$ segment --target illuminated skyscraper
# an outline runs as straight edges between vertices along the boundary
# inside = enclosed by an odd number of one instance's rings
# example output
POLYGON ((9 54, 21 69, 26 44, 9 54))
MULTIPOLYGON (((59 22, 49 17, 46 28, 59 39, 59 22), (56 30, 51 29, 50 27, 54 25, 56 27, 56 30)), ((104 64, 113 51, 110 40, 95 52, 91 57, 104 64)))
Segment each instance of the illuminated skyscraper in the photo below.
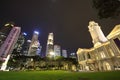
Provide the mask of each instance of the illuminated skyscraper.
POLYGON ((93 22, 95 21, 90 21, 89 24, 88 29, 89 27, 89 31, 91 35, 93 41, 92 41, 94 45, 95 46, 96 46, 102 43, 107 41, 107 39, 104 35, 99 25, 98 24, 98 23, 93 22))
POLYGON ((19 35, 21 31, 21 28, 19 27, 13 27, 9 34, 2 45, 1 44, 0 51, 0 60, 6 60, 2 63, 1 70, 5 71, 3 70, 6 70, 7 64, 10 57, 10 55, 12 52, 14 48, 16 42, 17 42, 19 35))
POLYGON ((7 23, 2 27, 0 29, 0 47, 2 45, 9 34, 11 30, 14 26, 12 23, 7 23))
POLYGON ((51 52, 55 52, 53 50, 53 40, 54 36, 53 33, 49 33, 47 42, 46 51, 46 56, 49 57, 51 56, 51 52))
POLYGON ((6 58, 8 54, 10 54, 14 48, 16 42, 17 42, 19 35, 21 31, 21 28, 19 27, 13 27, 6 39, 2 45, 1 44, 0 51, 0 56, 4 58, 6 58))
POLYGON ((22 50, 23 50, 25 42, 25 38, 27 34, 24 32, 22 32, 19 36, 19 37, 16 44, 15 45, 13 52, 13 54, 17 52, 21 54, 23 54, 22 50))
POLYGON ((67 50, 62 50, 62 56, 66 58, 68 57, 67 52, 67 50))
POLYGON ((54 45, 54 52, 55 56, 61 56, 61 49, 59 45, 54 45))
POLYGON ((29 48, 28 52, 28 56, 33 56, 37 55, 37 51, 39 47, 40 49, 40 44, 38 39, 39 33, 40 32, 34 31, 33 35, 29 48))

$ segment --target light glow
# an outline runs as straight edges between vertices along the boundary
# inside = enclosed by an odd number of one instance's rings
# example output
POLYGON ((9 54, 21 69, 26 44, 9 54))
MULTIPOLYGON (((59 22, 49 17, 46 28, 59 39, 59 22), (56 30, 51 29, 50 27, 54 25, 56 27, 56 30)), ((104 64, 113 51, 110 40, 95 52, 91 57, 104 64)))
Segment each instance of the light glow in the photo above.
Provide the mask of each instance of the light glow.
POLYGON ((27 33, 24 32, 23 35, 27 36, 27 33))
POLYGON ((54 52, 50 52, 50 55, 54 55, 54 52))
POLYGON ((38 31, 34 31, 34 35, 35 34, 39 35, 39 32, 38 31))
POLYGON ((28 40, 26 41, 30 43, 31 41, 32 40, 28 40))

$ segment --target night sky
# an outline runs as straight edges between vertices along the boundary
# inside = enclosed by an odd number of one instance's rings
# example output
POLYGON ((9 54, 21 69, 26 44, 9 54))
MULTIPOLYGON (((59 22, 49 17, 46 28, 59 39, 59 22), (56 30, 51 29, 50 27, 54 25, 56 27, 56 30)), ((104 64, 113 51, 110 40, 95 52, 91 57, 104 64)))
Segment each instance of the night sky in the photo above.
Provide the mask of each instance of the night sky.
POLYGON ((115 19, 99 19, 97 15, 97 11, 93 8, 92 7, 92 0, 0 0, 0 27, 4 25, 7 22, 11 21, 15 22, 16 25, 21 27, 23 32, 25 32, 28 34, 27 38, 30 39, 32 38, 32 34, 34 30, 38 30, 40 32, 40 36, 39 38, 40 42, 43 47, 42 53, 43 52, 45 52, 46 45, 48 34, 48 33, 53 32, 54 34, 54 43, 60 45, 61 45, 62 49, 66 49, 70 52, 77 52, 75 51, 79 48, 89 48, 93 46, 92 44, 92 40, 89 32, 88 31, 88 24, 90 20, 94 20, 94 21, 98 22, 102 29, 106 37, 112 29, 113 29, 116 24, 120 24, 120 17, 119 17, 115 19))

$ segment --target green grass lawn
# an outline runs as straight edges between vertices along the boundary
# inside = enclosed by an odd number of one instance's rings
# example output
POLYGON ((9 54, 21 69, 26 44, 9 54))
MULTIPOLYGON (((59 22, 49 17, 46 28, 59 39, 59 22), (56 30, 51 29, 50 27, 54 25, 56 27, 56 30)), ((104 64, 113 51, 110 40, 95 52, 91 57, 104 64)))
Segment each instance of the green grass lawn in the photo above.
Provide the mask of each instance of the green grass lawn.
POLYGON ((25 71, 23 72, 20 71, 16 72, 0 72, 0 80, 120 80, 120 71, 104 72, 77 72, 61 71, 25 71))

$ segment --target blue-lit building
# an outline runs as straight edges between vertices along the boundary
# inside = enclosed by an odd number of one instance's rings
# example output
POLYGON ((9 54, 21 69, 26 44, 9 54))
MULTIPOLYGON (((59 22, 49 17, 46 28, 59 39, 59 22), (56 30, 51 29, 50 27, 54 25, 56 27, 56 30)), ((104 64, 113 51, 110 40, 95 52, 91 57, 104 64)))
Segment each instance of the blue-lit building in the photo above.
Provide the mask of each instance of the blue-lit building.
POLYGON ((33 35, 29 48, 28 52, 28 56, 33 56, 40 55, 41 50, 41 46, 39 40, 38 41, 39 33, 38 31, 34 31, 33 35))

